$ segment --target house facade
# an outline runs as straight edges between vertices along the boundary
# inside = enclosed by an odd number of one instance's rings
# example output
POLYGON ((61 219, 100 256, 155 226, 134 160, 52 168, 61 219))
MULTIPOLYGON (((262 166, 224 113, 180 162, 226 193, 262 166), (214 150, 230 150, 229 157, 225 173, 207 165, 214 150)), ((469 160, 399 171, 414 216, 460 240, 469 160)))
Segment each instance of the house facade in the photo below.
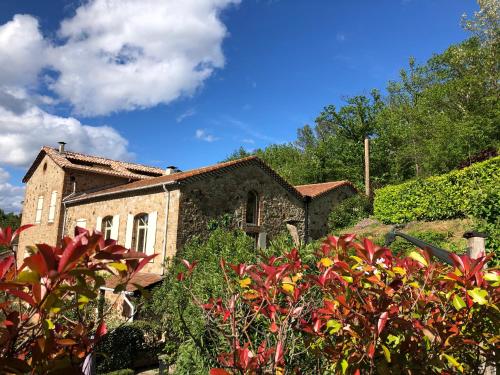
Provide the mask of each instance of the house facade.
POLYGON ((26 246, 38 243, 58 244, 63 236, 72 234, 75 226, 98 230, 107 238, 115 239, 120 244, 148 254, 158 254, 146 268, 146 272, 159 275, 163 274, 165 261, 173 257, 184 244, 195 236, 207 236, 209 222, 224 215, 230 215, 234 226, 240 228, 255 239, 256 247, 265 248, 270 239, 282 232, 288 230, 296 242, 304 242, 327 235, 327 220, 332 207, 343 199, 357 192, 349 181, 342 181, 293 187, 257 157, 250 157, 183 172, 173 167, 163 169, 122 162, 66 151, 63 144, 59 149, 43 147, 23 180, 26 184, 26 193, 23 207, 22 224, 34 223, 35 227, 22 233, 19 242, 19 260, 23 259, 26 246))

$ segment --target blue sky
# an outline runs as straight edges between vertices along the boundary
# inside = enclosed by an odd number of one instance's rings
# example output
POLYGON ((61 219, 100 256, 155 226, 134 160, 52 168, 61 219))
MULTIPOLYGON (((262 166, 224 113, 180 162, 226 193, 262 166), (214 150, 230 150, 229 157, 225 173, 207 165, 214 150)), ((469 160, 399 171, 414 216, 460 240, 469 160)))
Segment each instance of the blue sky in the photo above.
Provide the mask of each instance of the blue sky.
POLYGON ((8 67, 0 77, 0 110, 3 100, 5 111, 0 113, 0 145, 7 152, 0 162, 0 208, 16 211, 22 191, 17 188, 29 162, 43 143, 54 143, 61 137, 67 137, 68 149, 104 154, 162 167, 173 164, 184 170, 218 162, 242 145, 249 150, 270 144, 293 141, 298 127, 312 122, 326 104, 341 104, 344 96, 368 93, 373 88, 383 90, 388 80, 397 79, 399 70, 406 65, 410 55, 421 62, 468 36, 460 27, 460 17, 465 12, 471 15, 477 8, 476 1, 456 0, 333 1, 279 0, 191 0, 175 9, 175 17, 165 19, 155 16, 176 7, 176 1, 146 0, 133 3, 128 10, 120 8, 133 0, 111 1, 113 9, 102 12, 104 0, 86 2, 65 0, 37 1, 3 0, 0 4, 0 66, 8 67), (118 45, 118 50, 102 50, 103 42, 118 45), (108 60, 94 70, 95 63, 104 55, 108 60), (163 72, 160 79, 150 77, 150 72, 163 72), (12 110, 13 100, 25 110, 12 110), (130 21, 131 35, 122 29, 130 21), (201 24, 200 30, 192 33, 191 20, 196 29, 201 24), (151 28, 140 38, 142 28, 151 28))

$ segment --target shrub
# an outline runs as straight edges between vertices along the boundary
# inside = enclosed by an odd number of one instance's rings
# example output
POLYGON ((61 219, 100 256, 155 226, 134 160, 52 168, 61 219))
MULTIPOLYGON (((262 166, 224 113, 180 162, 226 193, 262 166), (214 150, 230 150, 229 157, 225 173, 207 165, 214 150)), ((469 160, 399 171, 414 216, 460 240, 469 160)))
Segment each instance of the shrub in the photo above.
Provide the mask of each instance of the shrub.
POLYGON ((119 370, 113 371, 105 373, 102 373, 102 375, 134 375, 135 373, 135 371, 131 369, 121 369, 119 370))
MULTIPOLYGON (((131 278, 154 257, 131 251, 119 246, 112 240, 105 240, 100 233, 92 233, 80 228, 76 228, 75 238, 63 237, 61 247, 40 244, 30 247, 21 267, 17 269, 14 255, 3 257, 0 261, 0 338, 0 373, 25 373, 36 374, 59 373, 81 373, 80 367, 86 356, 94 350, 95 346, 107 331, 103 316, 95 320, 88 313, 89 302, 96 299, 100 288, 104 283, 103 273, 118 273, 124 280, 115 290, 123 289, 131 278)), ((30 226, 23 226, 13 233, 10 228, 0 229, 0 245, 7 246, 12 252, 12 242, 20 232, 30 226)))
POLYGON ((494 199, 498 194, 498 186, 500 186, 500 157, 496 157, 460 170, 456 170, 449 173, 424 179, 414 180, 398 185, 387 186, 376 191, 374 203, 374 215, 384 223, 402 223, 420 220, 425 220, 429 221, 465 217, 471 215, 491 216, 499 210, 499 201, 494 199), (486 201, 491 202, 489 206, 485 206, 486 201), (484 208, 490 212, 483 212, 484 208))
POLYGON ((126 324, 117 328, 113 331, 105 335, 101 341, 97 346, 95 350, 97 357, 97 370, 100 372, 106 372, 133 367, 134 362, 144 345, 144 334, 139 328, 130 324, 126 324))
POLYGON ((343 200, 333 208, 329 216, 328 223, 330 231, 346 228, 354 225, 359 222, 359 220, 369 216, 371 212, 371 203, 368 198, 360 194, 356 194, 343 200))
MULTIPOLYGON (((240 230, 228 230, 215 225, 207 240, 193 239, 182 248, 174 259, 165 280, 157 287, 153 291, 151 298, 142 309, 141 314, 153 322, 157 322, 165 336, 165 346, 163 351, 167 356, 169 366, 180 360, 185 364, 177 367, 176 374, 193 373, 183 369, 190 368, 186 362, 193 349, 193 340, 199 341, 207 351, 211 351, 213 345, 211 337, 205 336, 203 315, 196 305, 191 301, 191 293, 203 300, 219 295, 226 281, 219 265, 220 259, 225 258, 235 263, 244 262, 255 262, 257 258, 257 251, 254 247, 254 241, 240 230), (193 281, 191 290, 187 293, 178 282, 177 278, 183 276, 184 267, 182 258, 192 264, 199 263, 190 276, 193 281), (178 359, 179 355, 183 355, 183 359, 178 359)), ((203 352, 202 361, 209 364, 209 358, 203 352)))
MULTIPOLYGON (((192 295, 193 301, 203 313, 206 330, 218 344, 213 361, 219 363, 209 373, 220 375, 256 373, 336 373, 341 374, 384 373, 479 373, 485 362, 489 365, 494 364, 498 336, 500 271, 496 269, 483 270, 487 257, 474 260, 466 256, 451 255, 455 266, 431 262, 431 256, 425 251, 415 250, 406 257, 397 257, 389 249, 378 247, 366 239, 361 243, 354 240, 354 235, 345 235, 339 238, 330 236, 316 252, 316 264, 312 267, 305 266, 298 250, 254 264, 230 264, 221 260, 221 267, 227 283, 220 296, 203 301, 192 295)), ((187 270, 181 279, 187 294, 195 283, 190 278, 198 264, 186 263, 187 270)))

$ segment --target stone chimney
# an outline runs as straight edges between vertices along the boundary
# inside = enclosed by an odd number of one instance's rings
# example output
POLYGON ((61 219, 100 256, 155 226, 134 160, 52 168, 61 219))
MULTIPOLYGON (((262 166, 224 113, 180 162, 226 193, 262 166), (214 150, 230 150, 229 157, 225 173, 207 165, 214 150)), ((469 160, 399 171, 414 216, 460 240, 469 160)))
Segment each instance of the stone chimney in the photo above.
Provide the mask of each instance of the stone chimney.
POLYGON ((58 141, 59 147, 58 146, 59 153, 64 153, 65 151, 65 145, 66 143, 62 141, 60 141, 59 143, 58 141))
POLYGON ((168 166, 165 171, 165 174, 168 175, 169 175, 180 172, 180 170, 175 166, 168 166))

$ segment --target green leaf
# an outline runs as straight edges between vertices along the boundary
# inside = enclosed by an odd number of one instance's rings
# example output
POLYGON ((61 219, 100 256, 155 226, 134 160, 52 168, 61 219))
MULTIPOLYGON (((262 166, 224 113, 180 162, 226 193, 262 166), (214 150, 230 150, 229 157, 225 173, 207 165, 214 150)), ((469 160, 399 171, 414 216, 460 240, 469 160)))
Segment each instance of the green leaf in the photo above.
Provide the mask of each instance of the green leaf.
POLYGON ((25 282, 36 284, 40 282, 40 277, 38 273, 34 271, 22 271, 18 276, 16 281, 25 282))
POLYGON ((491 272, 488 272, 484 274, 484 279, 488 281, 499 282, 500 280, 500 274, 495 273, 491 272))
POLYGON ((452 300, 453 305, 457 311, 461 310, 462 308, 466 307, 466 305, 462 298, 458 295, 456 294, 453 298, 453 302, 452 300))
POLYGON ((53 322, 49 319, 45 319, 45 324, 46 322, 47 329, 52 330, 56 327, 55 326, 53 322))
POLYGON ((127 271, 127 265, 123 263, 119 262, 113 262, 108 265, 114 268, 118 271, 127 271))
POLYGON ((477 304, 484 305, 488 303, 488 302, 486 298, 488 296, 488 292, 487 291, 480 288, 475 288, 472 290, 468 290, 467 292, 474 302, 479 303, 477 304))
POLYGON ((386 359, 388 363, 391 363, 391 355, 389 350, 386 346, 382 344, 381 347, 382 345, 383 352, 386 359))
POLYGON ((412 251, 409 255, 409 257, 415 260, 425 266, 428 266, 428 264, 426 260, 420 253, 416 251, 412 251))
POLYGON ((464 369, 462 365, 453 357, 449 355, 443 353, 443 355, 448 361, 452 366, 456 367, 459 371, 463 373, 464 369))

